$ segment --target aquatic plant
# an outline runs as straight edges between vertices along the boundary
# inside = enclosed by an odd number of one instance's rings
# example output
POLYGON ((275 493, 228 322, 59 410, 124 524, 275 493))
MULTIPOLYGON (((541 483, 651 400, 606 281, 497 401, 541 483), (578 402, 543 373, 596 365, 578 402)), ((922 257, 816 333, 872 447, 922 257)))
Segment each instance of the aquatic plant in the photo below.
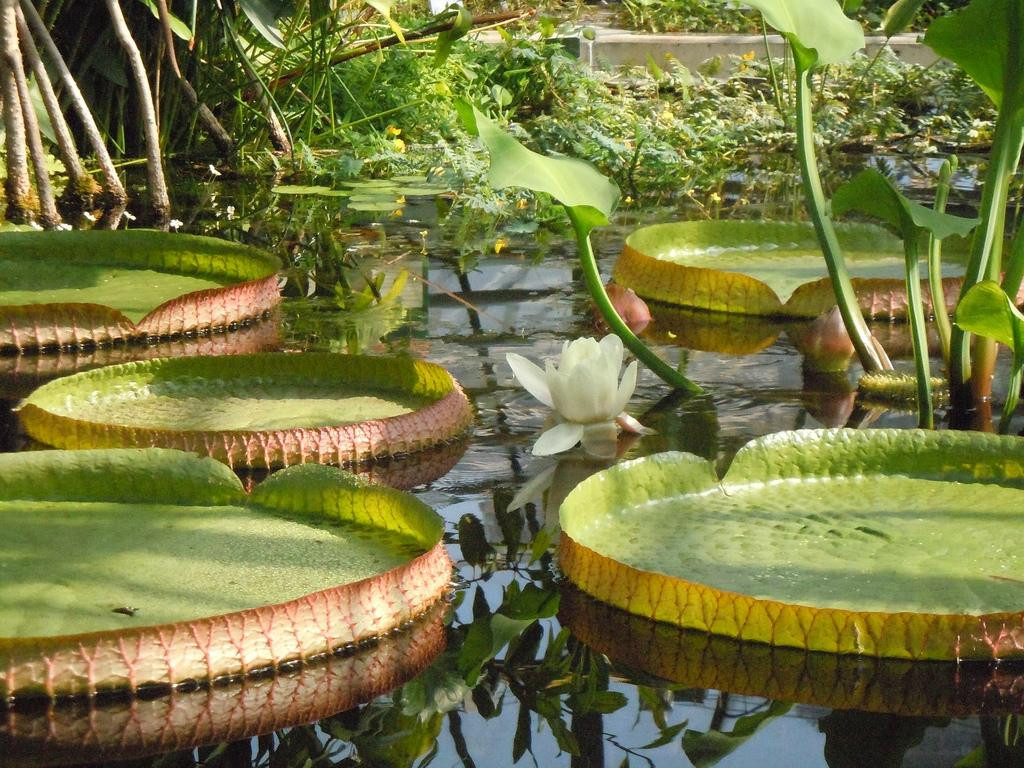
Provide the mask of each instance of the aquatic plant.
POLYGON ((712 463, 686 453, 664 453, 617 465, 582 482, 561 507, 560 567, 581 589, 628 612, 691 629, 762 643, 837 653, 924 660, 1020 658, 1024 615, 1018 589, 1024 570, 1011 530, 1020 526, 1022 440, 979 433, 840 429, 776 433, 749 443, 739 451, 722 479, 712 463))
POLYGON ((380 634, 424 612, 448 589, 451 565, 441 539, 443 523, 429 507, 402 492, 366 484, 336 468, 308 465, 278 472, 247 495, 232 470, 217 462, 173 450, 34 451, 0 456, 0 512, 7 532, 0 547, 8 564, 0 590, 3 635, 0 639, 0 697, 91 695, 110 690, 135 691, 242 674, 324 654, 380 634))
POLYGON ((650 431, 623 410, 635 390, 637 375, 637 360, 628 364, 620 381, 624 350, 622 342, 616 335, 607 335, 599 342, 592 338, 583 338, 565 342, 557 365, 549 361, 543 370, 520 354, 508 353, 506 358, 519 382, 539 401, 555 410, 560 422, 544 432, 533 446, 533 454, 543 456, 564 452, 581 442, 586 451, 596 456, 614 455, 614 444, 619 428, 641 435, 650 431))

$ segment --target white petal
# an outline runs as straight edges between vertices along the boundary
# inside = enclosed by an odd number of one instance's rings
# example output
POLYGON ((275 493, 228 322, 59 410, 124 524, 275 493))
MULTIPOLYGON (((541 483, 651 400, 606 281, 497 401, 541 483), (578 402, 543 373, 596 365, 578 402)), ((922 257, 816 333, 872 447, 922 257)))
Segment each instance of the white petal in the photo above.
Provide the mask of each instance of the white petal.
POLYGON ((544 371, 523 356, 515 353, 507 353, 506 359, 518 381, 529 393, 546 406, 553 407, 553 402, 550 390, 546 380, 544 371))
POLYGON ((616 418, 616 422, 624 431, 636 434, 644 434, 642 435, 656 434, 656 430, 647 427, 643 425, 633 417, 628 414, 623 412, 616 418))
POLYGON ((604 423, 586 425, 583 433, 582 444, 587 453, 597 458, 606 459, 615 458, 617 446, 618 428, 615 422, 609 421, 604 423))
POLYGON ((582 439, 584 431, 584 425, 570 422, 563 422, 545 431, 538 439, 532 449, 533 454, 538 456, 551 455, 571 449, 582 439))
POLYGON ((565 348, 559 366, 560 370, 566 371, 589 359, 602 357, 603 353, 601 348, 596 340, 590 337, 586 337, 574 340, 565 348))
POLYGON ((559 369, 556 368, 553 362, 549 360, 545 364, 545 369, 544 373, 553 407, 559 414, 563 415, 563 409, 568 401, 569 396, 566 385, 566 378, 559 369))
POLYGON ((634 393, 637 381, 638 369, 638 364, 635 359, 626 368, 625 372, 619 385, 612 410, 615 414, 621 413, 634 393))
POLYGON ((530 502, 541 498, 551 485, 558 466, 556 462, 545 469, 533 478, 529 479, 513 497, 506 510, 511 511, 523 507, 530 502))
POLYGON ((616 334, 609 334, 602 338, 599 343, 603 355, 608 366, 614 370, 614 374, 616 378, 621 367, 624 353, 624 348, 621 340, 616 334))

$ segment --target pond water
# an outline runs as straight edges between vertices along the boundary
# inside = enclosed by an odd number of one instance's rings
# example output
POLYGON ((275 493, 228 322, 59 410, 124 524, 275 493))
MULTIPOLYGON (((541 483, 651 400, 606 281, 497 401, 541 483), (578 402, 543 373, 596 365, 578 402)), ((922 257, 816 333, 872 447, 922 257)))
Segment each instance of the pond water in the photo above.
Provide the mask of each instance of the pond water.
MULTIPOLYGON (((1024 711, 1023 680, 1012 667, 887 663, 790 652, 709 639, 621 615, 571 591, 559 578, 552 546, 558 503, 577 482, 609 464, 574 451, 556 458, 533 457, 529 449, 548 419, 548 411, 516 384, 504 356, 515 351, 539 362, 557 355, 564 340, 595 333, 570 241, 559 237, 508 233, 506 247, 495 255, 492 234, 482 232, 470 257, 459 250, 472 223, 436 228, 439 202, 427 197, 408 200, 400 216, 347 213, 337 200, 281 200, 220 182, 200 187, 186 230, 238 238, 273 250, 304 268, 290 271, 281 316, 239 334, 244 351, 277 345, 289 350, 408 352, 448 367, 470 395, 478 414, 468 441, 373 468, 374 476, 407 488, 445 517, 448 548, 458 570, 450 608, 373 645, 279 677, 183 692, 162 699, 73 704, 0 712, 0 765, 96 764, 128 759, 138 766, 304 766, 308 765, 567 766, 927 766, 1024 765, 1013 713, 1024 711), (333 290, 340 277, 358 282, 359 271, 385 274, 384 290, 403 269, 410 273, 398 303, 343 313, 333 290), (516 493, 529 501, 520 509, 508 509, 516 493)), ((689 400, 674 394, 645 370, 628 410, 657 434, 620 439, 618 460, 669 450, 688 451, 726 466, 738 448, 754 437, 782 430, 844 425, 912 427, 916 416, 855 402, 849 376, 805 374, 797 344, 806 327, 756 322, 700 324, 694 315, 658 308, 648 336, 656 350, 708 391, 689 400)), ((9 408, 29 387, 57 369, 56 355, 33 361, 1 358, 0 448, 25 449, 9 408)), ((603 270, 608 273, 625 236, 640 221, 664 220, 670 213, 626 214, 596 237, 603 270)), ((231 351, 228 334, 209 339, 198 351, 231 351)), ((70 365, 104 363, 103 354, 62 355, 70 365)), ((891 341, 903 334, 900 325, 879 328, 891 341)))

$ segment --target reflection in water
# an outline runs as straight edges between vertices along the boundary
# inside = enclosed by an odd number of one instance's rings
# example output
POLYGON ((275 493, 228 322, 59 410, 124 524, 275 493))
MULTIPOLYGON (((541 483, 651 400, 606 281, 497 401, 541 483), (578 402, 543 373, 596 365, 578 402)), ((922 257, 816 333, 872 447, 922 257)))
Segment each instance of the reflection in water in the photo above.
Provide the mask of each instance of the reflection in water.
POLYGON ((283 670, 273 675, 221 681, 193 690, 177 690, 156 698, 119 696, 0 708, 0 766, 11 767, 81 763, 112 759, 126 759, 256 736, 309 723, 349 709, 397 687, 424 670, 445 646, 444 620, 448 605, 442 601, 413 623, 366 646, 283 670))
POLYGON ((568 585, 563 589, 559 617, 583 642, 620 664, 690 687, 711 689, 825 707, 912 716, 957 717, 974 714, 1024 714, 1024 665, 1012 664, 918 662, 810 652, 741 641, 683 629, 629 614, 597 601, 568 585))

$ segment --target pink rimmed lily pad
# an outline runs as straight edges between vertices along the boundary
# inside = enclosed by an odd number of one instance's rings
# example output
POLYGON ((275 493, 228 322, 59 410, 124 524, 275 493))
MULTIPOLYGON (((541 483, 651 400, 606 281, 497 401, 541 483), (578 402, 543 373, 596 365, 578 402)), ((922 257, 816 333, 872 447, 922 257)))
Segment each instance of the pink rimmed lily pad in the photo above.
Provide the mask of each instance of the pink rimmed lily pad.
POLYGON ((23 402, 18 413, 26 433, 35 440, 60 448, 136 447, 153 446, 175 448, 217 458, 233 467, 275 467, 309 462, 349 464, 418 451, 460 437, 472 422, 472 408, 458 383, 441 366, 409 358, 305 353, 169 359, 124 364, 78 374, 43 385, 23 402))
POLYGON ((5 532, 0 548, 5 568, 0 587, 0 698, 49 697, 165 687, 270 669, 287 662, 308 660, 383 633, 421 614, 446 592, 452 567, 441 540, 443 525, 436 513, 412 497, 388 488, 368 485, 337 468, 310 465, 283 470, 246 495, 234 474, 223 464, 174 451, 152 450, 51 451, 0 456, 0 512, 5 532))
MULTIPOLYGON (((697 310, 777 317, 815 318, 837 304, 813 228, 808 222, 787 222, 722 220, 667 223, 644 227, 630 234, 614 270, 615 282, 634 289, 642 297, 697 310)), ((844 224, 837 227, 860 308, 868 318, 904 319, 907 301, 903 277, 904 260, 901 242, 882 228, 864 224, 844 224)), ((962 267, 947 257, 943 282, 947 311, 953 307, 960 290, 962 267)), ((962 243, 948 237, 945 249, 947 256, 963 251, 962 243)), ((929 293, 924 291, 925 310, 930 312, 929 293)))
POLYGON ((227 327, 264 314, 278 304, 277 259, 253 248, 213 238, 148 230, 121 231, 15 232, 0 234, 0 350, 27 351, 55 347, 86 347, 125 341, 168 337, 227 327))
POLYGON ((204 685, 192 690, 173 690, 159 697, 141 696, 97 697, 10 708, 0 712, 0 753, 7 768, 80 764, 129 759, 248 738, 311 723, 355 707, 400 686, 425 669, 445 648, 446 601, 440 601, 414 622, 369 643, 268 675, 249 676, 215 685, 204 685))

